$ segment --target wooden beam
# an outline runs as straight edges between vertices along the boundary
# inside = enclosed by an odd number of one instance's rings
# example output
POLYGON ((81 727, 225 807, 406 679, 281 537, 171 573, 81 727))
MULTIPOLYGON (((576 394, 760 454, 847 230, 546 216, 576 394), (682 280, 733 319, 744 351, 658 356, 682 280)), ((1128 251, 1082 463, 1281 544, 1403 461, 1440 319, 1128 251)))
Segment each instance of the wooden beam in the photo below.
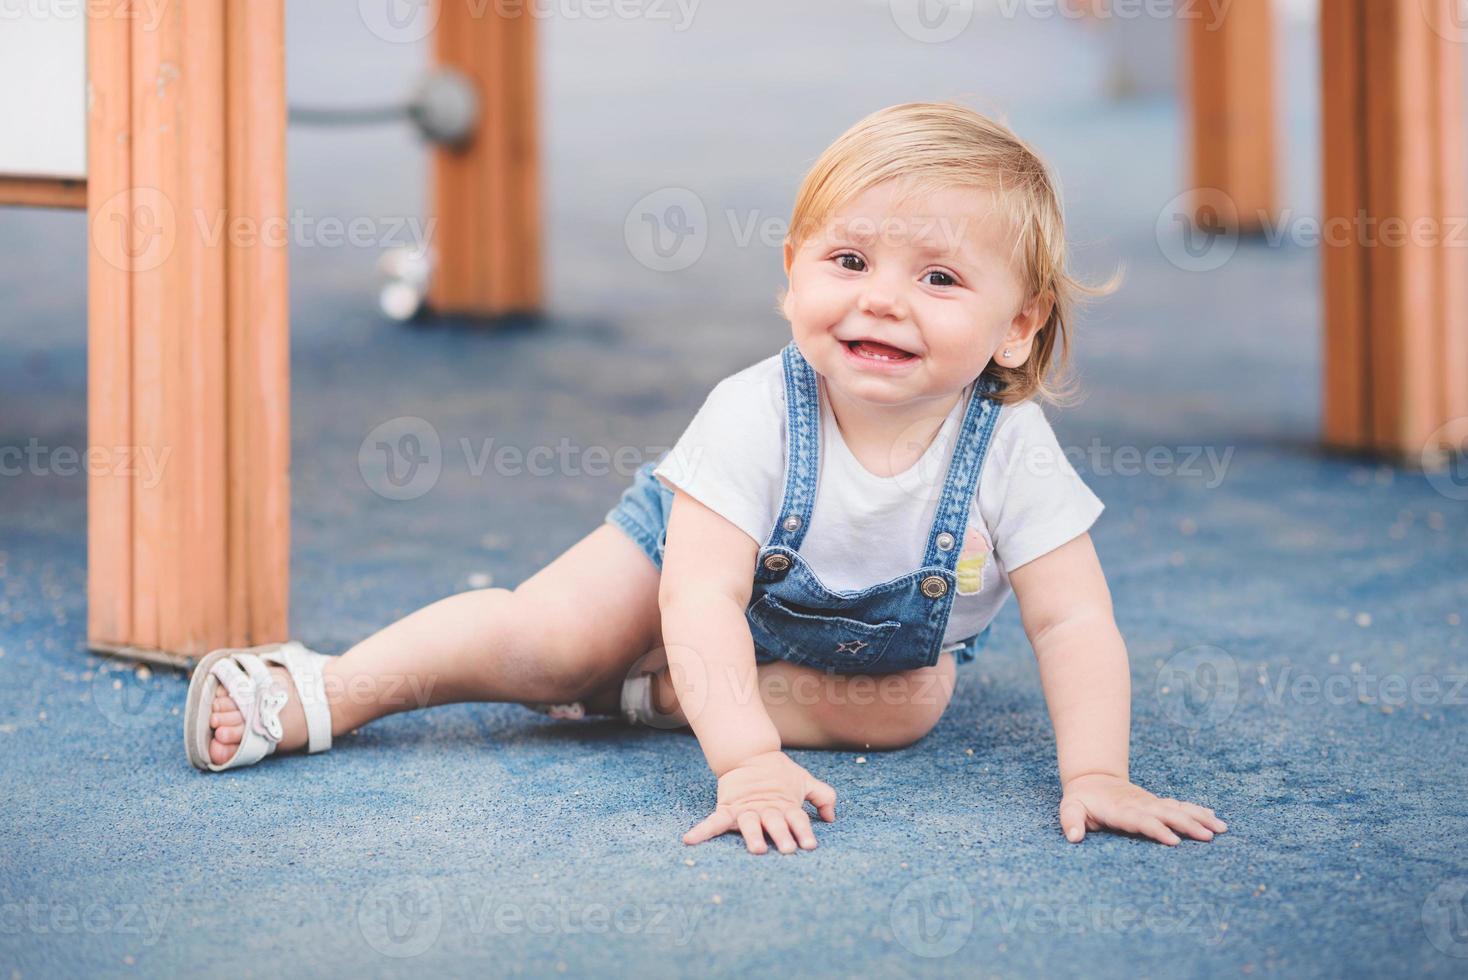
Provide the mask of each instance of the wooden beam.
MULTIPOLYGON (((1201 6, 1190 16, 1181 18, 1186 37, 1186 95, 1190 121, 1191 187, 1201 191, 1222 191, 1235 206, 1227 214, 1206 216, 1211 225, 1222 221, 1241 232, 1259 232, 1272 220, 1276 207, 1276 164, 1273 0, 1233 0, 1221 17, 1205 16, 1201 6)), ((1210 206, 1215 195, 1200 196, 1200 205, 1210 206)))
POLYGON ((183 663, 216 647, 252 645, 287 638, 289 405, 288 401, 286 244, 266 232, 285 228, 284 156, 285 134, 283 0, 168 0, 164 17, 149 25, 104 15, 89 20, 90 123, 89 408, 92 450, 127 452, 130 465, 93 469, 89 485, 89 638, 94 648, 183 663))
POLYGON ((435 311, 485 316, 538 311, 542 302, 537 82, 535 20, 527 6, 478 4, 465 0, 435 0, 439 5, 433 55, 440 66, 455 69, 471 80, 480 96, 480 125, 473 139, 462 147, 434 150, 432 208, 435 219, 435 268, 428 302, 435 311))
MULTIPOLYGON (((274 246, 264 237, 256 247, 231 249, 229 364, 231 381, 229 411, 230 645, 251 645, 288 638, 290 523, 290 427, 288 246, 279 235, 274 246)), ((245 217, 257 227, 287 223, 285 43, 284 0, 229 0, 229 213, 245 217)))
POLYGON ((1409 461, 1430 460, 1435 453, 1461 448, 1468 432, 1468 271, 1465 265, 1465 145, 1462 50, 1457 41, 1434 29, 1450 23, 1451 0, 1424 0, 1424 6, 1341 0, 1321 6, 1325 230, 1323 249, 1324 327, 1323 439, 1328 446, 1409 461))
POLYGON ((123 642, 132 636, 132 493, 134 478, 118 461, 118 454, 132 453, 131 278, 127 267, 131 208, 131 47, 129 21, 116 16, 89 19, 87 34, 89 78, 87 205, 90 225, 88 271, 88 451, 104 453, 107 464, 88 468, 88 638, 93 642, 123 642))
POLYGON ((85 209, 87 205, 87 181, 78 179, 0 175, 0 206, 15 206, 45 208, 85 209))

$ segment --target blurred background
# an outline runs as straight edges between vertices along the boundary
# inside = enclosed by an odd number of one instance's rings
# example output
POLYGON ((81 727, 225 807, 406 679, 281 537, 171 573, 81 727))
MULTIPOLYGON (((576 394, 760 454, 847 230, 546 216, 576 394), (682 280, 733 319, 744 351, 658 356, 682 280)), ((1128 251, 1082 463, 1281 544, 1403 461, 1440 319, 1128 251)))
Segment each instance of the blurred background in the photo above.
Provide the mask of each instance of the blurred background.
MULTIPOLYGON (((289 146, 296 562, 312 560, 313 531, 363 488, 353 453, 333 459, 322 440, 355 445, 375 419, 420 414, 430 392, 445 445, 483 425, 512 422, 537 444, 577 430, 625 446, 669 445, 714 382, 782 345, 786 327, 772 309, 783 280, 779 241, 800 177, 825 145, 864 113, 903 100, 955 99, 1005 119, 1046 156, 1062 183, 1077 268, 1094 280, 1122 267, 1126 288, 1083 315, 1076 350, 1089 405, 1074 420, 1107 418, 1133 436, 1201 442, 1222 437, 1310 446, 1318 417, 1318 255, 1291 242, 1239 250, 1225 266, 1201 275, 1168 259, 1178 244, 1157 225, 1189 183, 1176 80, 1179 40, 1175 22, 1146 17, 1082 19, 1065 3, 1042 15, 981 2, 964 31, 943 43, 925 43, 903 33, 888 2, 722 3, 648 5, 649 17, 591 16, 569 1, 539 23, 547 319, 487 329, 429 321, 403 328, 378 311, 380 254, 427 241, 428 150, 410 126, 291 128, 289 146), (650 268, 648 242, 628 239, 637 202, 670 189, 691 191, 707 213, 696 260, 671 273, 650 268), (1240 399, 1230 379, 1248 379, 1252 396, 1240 399), (529 357, 511 369, 501 359, 508 350, 529 357)), ((73 213, 11 209, 0 213, 6 389, 6 421, 50 444, 77 443, 84 422, 85 216, 73 213)), ((418 30, 389 31, 349 0, 287 4, 288 84, 292 104, 345 107, 400 103, 428 65, 427 41, 418 30)), ((1317 46, 1310 2, 1281 4, 1278 33, 1280 203, 1300 215, 1319 215, 1317 46)), ((49 506, 28 508, 27 530, 76 528, 56 499, 78 502, 85 481, 50 478, 31 487, 49 506)), ((542 562, 579 536, 590 508, 575 523, 547 520, 516 561, 542 562)), ((619 478, 535 482, 534 502, 556 507, 563 493, 613 500, 619 478)), ((436 530, 415 525, 421 500, 374 517, 406 523, 396 548, 436 548, 436 530)), ((491 522, 504 484, 476 486, 491 522)), ((383 543, 359 539, 330 545, 380 549, 383 543)))

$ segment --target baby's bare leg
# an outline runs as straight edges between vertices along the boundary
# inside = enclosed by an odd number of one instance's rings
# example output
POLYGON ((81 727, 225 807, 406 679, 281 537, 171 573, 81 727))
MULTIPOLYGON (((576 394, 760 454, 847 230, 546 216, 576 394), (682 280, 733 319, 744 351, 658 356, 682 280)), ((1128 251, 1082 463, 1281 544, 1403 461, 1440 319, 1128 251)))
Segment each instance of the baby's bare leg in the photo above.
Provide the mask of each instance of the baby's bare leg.
POLYGON ((350 729, 385 714, 414 707, 465 701, 568 701, 624 676, 635 660, 660 642, 657 568, 620 530, 606 523, 514 589, 482 589, 444 598, 394 623, 358 644, 327 668, 346 692, 341 711, 333 701, 333 728, 350 729), (417 678, 416 690, 404 689, 404 678, 417 678))
POLYGON ((769 663, 758 667, 762 699, 787 748, 837 748, 882 750, 903 748, 921 739, 937 724, 951 699, 956 680, 955 656, 945 651, 935 666, 885 675, 836 675, 784 662, 769 663))
MULTIPOLYGON (((349 731, 386 714, 434 705, 466 701, 569 701, 622 679, 638 658, 661 642, 657 568, 621 530, 605 523, 513 590, 496 588, 467 591, 438 600, 381 629, 326 665, 324 676, 334 735, 349 731)), ((210 755, 228 759, 241 737, 243 721, 234 705, 216 703, 215 742, 210 755)), ((294 696, 281 715, 286 735, 278 748, 285 752, 305 745, 304 715, 294 696)))
MULTIPOLYGON (((940 718, 950 701, 957 680, 954 655, 944 652, 935 666, 885 675, 837 675, 781 661, 758 665, 757 672, 760 695, 785 748, 840 748, 879 750, 906 747, 926 735, 940 718)), ((658 710, 668 716, 669 723, 686 722, 665 670, 654 679, 654 699, 658 710)))

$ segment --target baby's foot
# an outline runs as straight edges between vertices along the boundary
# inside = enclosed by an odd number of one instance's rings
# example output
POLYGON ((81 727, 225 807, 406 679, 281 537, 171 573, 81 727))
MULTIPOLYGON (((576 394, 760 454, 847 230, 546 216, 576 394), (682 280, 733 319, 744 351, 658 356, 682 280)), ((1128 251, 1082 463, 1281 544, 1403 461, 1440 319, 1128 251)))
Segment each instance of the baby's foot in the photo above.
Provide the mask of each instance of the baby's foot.
POLYGON ((590 696, 583 700, 563 703, 524 703, 524 707, 558 720, 582 720, 590 716, 618 714, 618 701, 620 688, 609 688, 590 696))
MULTIPOLYGON (((222 765, 235 755, 243 738, 245 717, 222 684, 217 688, 212 707, 210 723, 212 735, 208 750, 210 761, 216 765, 222 765)), ((276 748, 277 753, 294 751, 305 747, 307 742, 307 730, 304 713, 293 681, 284 667, 270 666, 269 670, 278 685, 287 692, 288 701, 279 714, 284 736, 276 748)))
POLYGON ((678 725, 687 725, 687 719, 683 712, 669 672, 669 668, 665 666, 654 674, 651 681, 652 706, 666 722, 678 725))

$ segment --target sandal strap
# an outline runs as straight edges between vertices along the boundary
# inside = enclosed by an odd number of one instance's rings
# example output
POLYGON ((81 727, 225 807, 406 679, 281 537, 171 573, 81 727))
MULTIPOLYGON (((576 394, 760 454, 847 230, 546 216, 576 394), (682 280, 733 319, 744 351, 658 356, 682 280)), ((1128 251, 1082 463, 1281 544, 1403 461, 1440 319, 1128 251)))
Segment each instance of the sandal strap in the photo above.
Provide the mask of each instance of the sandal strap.
POLYGON ((620 702, 623 717, 628 725, 651 725, 659 717, 652 703, 651 673, 640 673, 635 676, 628 676, 624 681, 620 702))
POLYGON ((329 700, 325 688, 323 670, 330 657, 310 650, 297 641, 289 641, 260 656, 263 661, 284 667, 292 679, 306 719, 308 740, 307 753, 316 753, 328 750, 332 744, 332 726, 329 700))
POLYGON ((238 748, 233 756, 223 764, 210 764, 210 768, 216 771, 254 764, 274 752, 282 733, 279 712, 287 701, 287 693, 281 689, 258 656, 241 652, 221 659, 212 666, 210 673, 227 691, 244 718, 243 734, 238 748))
POLYGON ((666 651, 660 648, 647 654, 630 669, 624 680, 621 691, 620 704, 623 719, 630 725, 658 725, 663 717, 653 704, 652 685, 653 674, 668 666, 666 651))

